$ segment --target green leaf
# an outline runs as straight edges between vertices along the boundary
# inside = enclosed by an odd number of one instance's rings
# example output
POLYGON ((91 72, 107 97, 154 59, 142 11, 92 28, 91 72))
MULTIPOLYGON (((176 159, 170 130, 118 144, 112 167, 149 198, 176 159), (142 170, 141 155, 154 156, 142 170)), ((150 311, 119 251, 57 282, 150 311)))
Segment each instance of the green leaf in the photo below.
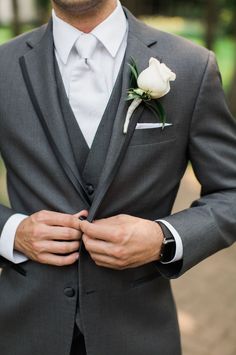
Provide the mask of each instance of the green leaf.
POLYGON ((140 95, 137 94, 137 93, 130 91, 132 92, 128 92, 128 95, 127 100, 130 101, 128 100, 140 99, 140 95))
POLYGON ((161 119, 162 122, 162 119, 160 113, 158 109, 148 102, 145 101, 145 103, 149 110, 150 109, 152 111, 158 120, 161 119))
POLYGON ((154 113, 156 117, 160 119, 163 126, 163 130, 166 122, 166 115, 163 107, 159 101, 155 100, 156 101, 152 100, 154 101, 145 101, 146 106, 154 113))
POLYGON ((133 57, 131 57, 131 63, 130 63, 134 69, 137 75, 137 78, 139 76, 139 72, 137 66, 137 65, 133 57))
POLYGON ((157 100, 154 101, 160 112, 162 117, 163 129, 166 122, 166 114, 164 109, 161 103, 157 100))
POLYGON ((130 61, 130 63, 128 63, 129 68, 131 69, 130 78, 130 86, 133 87, 137 88, 138 86, 137 81, 139 74, 137 67, 137 66, 134 59, 131 56, 130 61))
POLYGON ((137 82, 138 76, 138 75, 134 67, 130 64, 128 64, 131 70, 131 73, 137 82))

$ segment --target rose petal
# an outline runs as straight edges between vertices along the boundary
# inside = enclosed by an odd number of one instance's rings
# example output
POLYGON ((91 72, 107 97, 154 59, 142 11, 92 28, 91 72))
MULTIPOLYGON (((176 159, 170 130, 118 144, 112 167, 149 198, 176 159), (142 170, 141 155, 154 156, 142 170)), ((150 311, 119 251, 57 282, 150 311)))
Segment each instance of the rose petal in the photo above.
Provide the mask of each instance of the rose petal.
POLYGON ((170 81, 174 81, 176 79, 176 75, 163 63, 160 63, 160 61, 152 57, 149 61, 149 67, 142 72, 141 73, 138 78, 138 87, 144 91, 148 91, 153 99, 157 99, 166 95, 170 90, 170 81))

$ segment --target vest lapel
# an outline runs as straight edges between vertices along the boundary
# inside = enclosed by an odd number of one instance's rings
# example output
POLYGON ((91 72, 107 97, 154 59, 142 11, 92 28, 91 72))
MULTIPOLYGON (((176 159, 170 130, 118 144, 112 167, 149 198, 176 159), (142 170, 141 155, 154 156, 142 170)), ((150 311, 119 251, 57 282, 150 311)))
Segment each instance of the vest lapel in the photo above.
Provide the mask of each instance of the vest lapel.
POLYGON ((52 32, 52 21, 50 21, 43 37, 38 44, 27 43, 32 49, 19 59, 23 75, 28 91, 37 114, 45 121, 46 128, 48 128, 49 134, 52 138, 55 149, 54 148, 54 154, 56 149, 62 158, 60 163, 66 174, 83 201, 88 205, 88 199, 85 191, 75 163, 67 132, 60 107, 55 77, 54 58, 54 52, 52 32))

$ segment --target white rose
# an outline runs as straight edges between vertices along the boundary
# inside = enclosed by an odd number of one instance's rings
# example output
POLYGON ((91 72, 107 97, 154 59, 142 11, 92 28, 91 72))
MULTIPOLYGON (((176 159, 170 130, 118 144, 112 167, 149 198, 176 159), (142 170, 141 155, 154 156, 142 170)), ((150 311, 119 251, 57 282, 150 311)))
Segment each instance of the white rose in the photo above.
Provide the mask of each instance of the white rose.
POLYGON ((143 90, 150 93, 151 99, 157 99, 162 97, 166 95, 170 90, 170 81, 175 81, 177 75, 171 71, 164 63, 160 63, 157 59, 151 58, 149 62, 149 67, 142 72, 140 74, 138 78, 138 87, 143 90))

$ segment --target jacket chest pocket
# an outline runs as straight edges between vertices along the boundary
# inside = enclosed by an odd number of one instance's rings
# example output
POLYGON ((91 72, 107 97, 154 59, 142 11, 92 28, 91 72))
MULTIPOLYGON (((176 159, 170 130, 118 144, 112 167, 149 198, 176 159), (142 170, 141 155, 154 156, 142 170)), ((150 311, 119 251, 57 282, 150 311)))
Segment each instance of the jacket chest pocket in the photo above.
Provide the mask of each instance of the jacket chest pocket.
POLYGON ((157 128, 153 128, 135 129, 132 138, 130 142, 130 146, 142 145, 151 144, 155 144, 170 141, 175 140, 176 136, 176 127, 173 125, 169 126, 167 126, 163 129, 162 127, 157 128))

